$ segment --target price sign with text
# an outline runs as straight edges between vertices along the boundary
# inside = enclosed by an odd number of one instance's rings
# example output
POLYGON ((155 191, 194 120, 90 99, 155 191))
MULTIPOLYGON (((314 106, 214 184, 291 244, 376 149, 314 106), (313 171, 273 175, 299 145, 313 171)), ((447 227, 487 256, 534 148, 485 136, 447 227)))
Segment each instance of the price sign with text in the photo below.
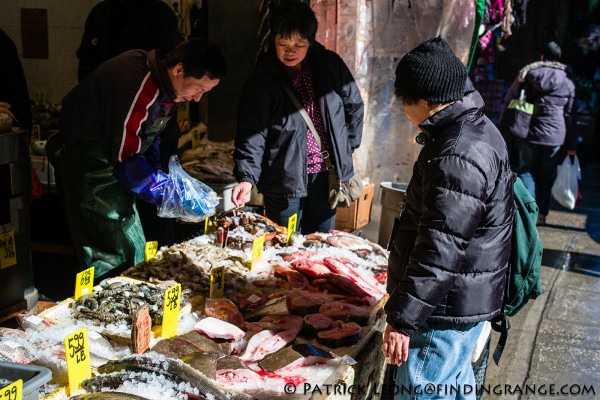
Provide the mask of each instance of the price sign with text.
POLYGON ((222 298, 224 294, 225 266, 217 267, 211 269, 210 274, 210 292, 209 294, 210 298, 222 298))
POLYGON ((180 307, 181 289, 181 284, 178 284, 165 291, 163 314, 162 329, 161 336, 166 339, 176 335, 178 328, 178 323, 180 307))
POLYGON ((11 383, 11 384, 0 389, 0 400, 22 400, 23 396, 23 382, 21 378, 16 381, 11 383))
POLYGON ((152 326, 151 319, 149 312, 148 305, 146 303, 136 310, 132 317, 132 340, 134 352, 141 354, 150 348, 150 340, 152 335, 151 330, 152 326))
POLYGON ((153 258, 156 254, 158 250, 158 242, 156 241, 152 241, 150 242, 146 242, 145 251, 145 261, 147 261, 153 258))
POLYGON ((263 236, 258 237, 253 241, 252 250, 252 261, 251 268, 253 268, 256 262, 260 261, 262 259, 262 255, 265 241, 265 235, 261 235, 263 236))
POLYGON ((297 223, 297 219, 298 215, 297 214, 293 214, 293 215, 289 217, 288 222, 287 232, 286 243, 289 247, 290 243, 290 239, 292 234, 296 231, 297 223))
POLYGON ((93 266, 81 272, 76 275, 76 281, 74 299, 76 300, 85 295, 91 294, 93 290, 94 272, 94 266, 93 266))
POLYGON ((0 232, 0 269, 16 265, 17 261, 16 250, 16 245, 14 235, 14 231, 8 231, 6 232, 0 232))
POLYGON ((80 385, 83 380, 91 378, 92 375, 88 340, 87 329, 85 327, 67 336, 64 341, 66 359, 67 363, 67 369, 70 394, 75 392, 80 389, 80 385))

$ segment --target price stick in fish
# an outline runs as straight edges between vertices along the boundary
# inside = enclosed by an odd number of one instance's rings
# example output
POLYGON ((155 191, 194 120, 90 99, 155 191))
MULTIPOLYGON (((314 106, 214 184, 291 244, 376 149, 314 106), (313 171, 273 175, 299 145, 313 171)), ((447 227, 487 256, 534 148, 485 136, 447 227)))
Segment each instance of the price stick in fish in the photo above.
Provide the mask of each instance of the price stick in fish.
POLYGON ((93 266, 81 272, 76 275, 76 282, 74 299, 76 300, 85 295, 91 294, 93 290, 94 270, 94 266, 93 266))
POLYGON ((151 242, 146 242, 145 249, 145 261, 147 261, 153 258, 156 254, 158 250, 158 242, 156 241, 149 241, 151 242))
POLYGON ((265 236, 264 234, 259 237, 253 240, 252 249, 252 256, 251 269, 254 267, 255 263, 261 260, 265 241, 265 236))
POLYGON ((161 337, 167 339, 177 334, 180 308, 181 284, 178 283, 165 291, 161 337))
POLYGON ((211 269, 210 274, 210 289, 209 294, 210 298, 222 298, 224 295, 225 268, 226 267, 221 266, 217 267, 211 269))
POLYGON ((16 245, 14 235, 14 231, 7 231, 3 230, 3 232, 0 232, 0 269, 16 265, 17 261, 16 250, 16 245))
POLYGON ((293 215, 289 217, 288 221, 287 234, 286 243, 288 247, 290 244, 291 235, 296 231, 297 219, 297 214, 293 214, 293 215))
POLYGON ((148 305, 144 304, 135 311, 132 316, 132 343, 134 352, 140 354, 149 349, 150 345, 152 323, 149 311, 148 305))
POLYGON ((0 389, 0 400, 22 400, 23 392, 22 388, 23 388, 23 379, 19 379, 4 387, 0 389))
POLYGON ((80 389, 80 386, 83 381, 92 377, 91 363, 90 359, 87 329, 85 327, 67 336, 64 341, 69 387, 69 391, 71 394, 80 389))

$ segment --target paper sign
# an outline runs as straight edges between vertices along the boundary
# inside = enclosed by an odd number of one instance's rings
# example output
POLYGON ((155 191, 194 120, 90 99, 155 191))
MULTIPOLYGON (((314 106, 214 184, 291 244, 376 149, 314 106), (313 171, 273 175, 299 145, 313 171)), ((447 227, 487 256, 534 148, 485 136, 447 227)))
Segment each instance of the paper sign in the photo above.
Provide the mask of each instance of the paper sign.
POLYGON ((176 335, 178 328, 178 323, 180 307, 181 285, 180 283, 168 289, 165 293, 161 336, 166 339, 176 335))
POLYGON ((19 379, 11 383, 11 384, 0 389, 0 400, 22 400, 23 392, 22 388, 23 386, 23 379, 19 379))
POLYGON ((0 234, 0 269, 16 265, 17 261, 16 252, 16 245, 14 237, 14 231, 8 231, 0 234))
POLYGON ((211 269, 210 274, 210 292, 209 294, 210 298, 222 298, 224 294, 225 266, 217 267, 211 269))
POLYGON ((255 263, 261 260, 264 246, 265 239, 265 235, 261 235, 263 236, 258 237, 253 241, 252 250, 252 261, 251 268, 253 268, 255 263))
POLYGON ((132 317, 132 340, 134 352, 140 354, 149 349, 151 334, 152 323, 147 304, 144 304, 136 310, 132 317))
POLYGON ((290 243, 290 239, 292 234, 296 231, 297 219, 298 215, 297 214, 293 214, 293 215, 289 217, 288 221, 287 234, 286 243, 289 247, 290 243))
POLYGON ((158 242, 156 241, 152 241, 150 242, 146 242, 145 251, 145 261, 147 261, 151 259, 156 255, 158 248, 158 242))
POLYGON ((85 295, 92 293, 93 288, 94 274, 94 266, 91 267, 81 272, 76 275, 76 282, 74 299, 76 300, 85 295))
POLYGON ((91 378, 92 374, 91 367, 87 331, 85 327, 67 336, 64 341, 65 350, 67 365, 67 369, 70 394, 78 391, 83 380, 91 378))

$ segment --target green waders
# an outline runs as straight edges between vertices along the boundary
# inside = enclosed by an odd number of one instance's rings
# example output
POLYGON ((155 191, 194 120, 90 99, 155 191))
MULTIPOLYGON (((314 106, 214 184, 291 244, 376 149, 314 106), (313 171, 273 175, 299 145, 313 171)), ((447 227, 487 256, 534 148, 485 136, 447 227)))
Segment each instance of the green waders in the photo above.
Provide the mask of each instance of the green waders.
POLYGON ((95 278, 99 278, 116 268, 120 271, 142 262, 144 258, 145 238, 135 204, 135 197, 124 189, 113 176, 113 167, 105 157, 101 141, 89 144, 70 146, 63 149, 59 163, 66 211, 78 260, 86 267, 95 266, 95 278))

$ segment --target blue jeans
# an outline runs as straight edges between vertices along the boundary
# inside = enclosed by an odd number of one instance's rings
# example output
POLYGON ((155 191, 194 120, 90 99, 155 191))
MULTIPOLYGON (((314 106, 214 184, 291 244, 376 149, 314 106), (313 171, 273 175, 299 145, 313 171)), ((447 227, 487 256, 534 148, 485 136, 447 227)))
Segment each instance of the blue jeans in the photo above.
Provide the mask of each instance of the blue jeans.
POLYGON ((524 140, 513 138, 513 142, 511 146, 511 168, 521 179, 524 185, 536 200, 541 215, 547 215, 549 211, 549 206, 552 186, 556 177, 560 146, 547 146, 536 144, 532 144, 524 140))
POLYGON ((331 210, 328 198, 328 172, 313 174, 308 174, 307 196, 300 198, 289 198, 264 195, 265 212, 267 217, 279 225, 288 227, 288 220, 293 214, 297 214, 297 231, 304 235, 316 232, 327 232, 335 227, 335 218, 336 214, 335 210, 331 210))
POLYGON ((414 333, 410 340, 408 360, 397 368, 395 383, 395 400, 411 399, 476 399, 476 389, 474 373, 472 368, 471 357, 478 339, 484 326, 484 322, 473 323, 449 324, 435 323, 425 324, 414 333))

